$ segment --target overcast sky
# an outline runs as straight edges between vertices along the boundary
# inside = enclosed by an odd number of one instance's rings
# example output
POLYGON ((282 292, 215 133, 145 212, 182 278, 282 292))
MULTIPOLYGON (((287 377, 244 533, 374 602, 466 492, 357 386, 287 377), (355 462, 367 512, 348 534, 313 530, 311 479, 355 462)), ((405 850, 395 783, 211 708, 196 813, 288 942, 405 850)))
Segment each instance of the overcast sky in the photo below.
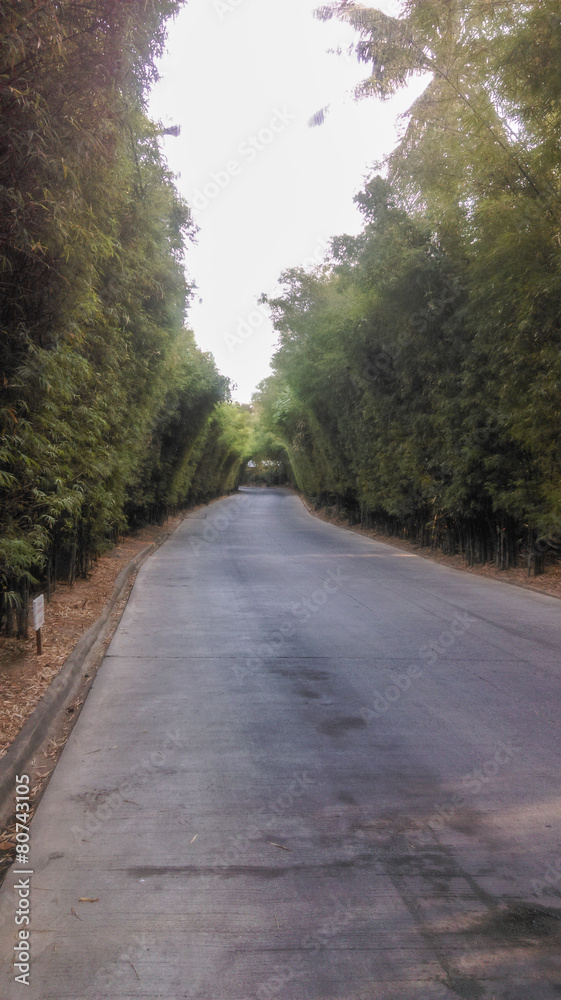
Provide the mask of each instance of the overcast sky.
POLYGON ((352 201, 372 166, 395 143, 395 117, 411 103, 411 95, 386 103, 371 99, 355 103, 351 96, 354 85, 367 74, 352 56, 329 54, 328 49, 340 46, 347 50, 356 33, 338 21, 323 23, 312 17, 319 0, 191 0, 169 27, 168 50, 160 65, 161 80, 152 93, 150 115, 166 125, 180 124, 182 135, 163 139, 165 155, 200 229, 196 246, 190 244, 186 258, 187 273, 199 288, 188 318, 200 347, 213 353, 220 370, 238 385, 233 397, 247 403, 255 387, 268 373, 276 337, 264 308, 256 305, 261 292, 274 293, 281 270, 321 260, 322 248, 332 235, 359 232, 361 219, 352 201), (309 129, 307 123, 313 113, 329 103, 332 109, 323 126, 309 129))

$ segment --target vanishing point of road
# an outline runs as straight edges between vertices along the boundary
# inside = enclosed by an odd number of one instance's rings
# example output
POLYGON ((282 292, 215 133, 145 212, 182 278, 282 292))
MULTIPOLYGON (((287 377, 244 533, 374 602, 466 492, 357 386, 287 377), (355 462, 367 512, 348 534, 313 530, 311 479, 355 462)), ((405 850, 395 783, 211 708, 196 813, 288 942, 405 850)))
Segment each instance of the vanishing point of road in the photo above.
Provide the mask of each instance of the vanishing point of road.
POLYGON ((561 604, 552 598, 451 568, 315 519, 290 490, 248 489, 193 512, 139 573, 131 598, 90 694, 31 825, 31 986, 14 983, 14 873, 10 872, 1 891, 0 997, 4 1000, 399 1000, 552 1000, 561 996, 560 686, 561 604))

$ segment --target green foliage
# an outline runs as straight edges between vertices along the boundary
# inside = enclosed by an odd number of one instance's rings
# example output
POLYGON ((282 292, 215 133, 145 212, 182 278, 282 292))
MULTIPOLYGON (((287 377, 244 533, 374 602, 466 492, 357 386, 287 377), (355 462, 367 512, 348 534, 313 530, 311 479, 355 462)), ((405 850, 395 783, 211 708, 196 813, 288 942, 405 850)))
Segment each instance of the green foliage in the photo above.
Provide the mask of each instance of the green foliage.
POLYGON ((191 489, 191 500, 195 503, 206 502, 218 493, 235 491, 242 480, 245 468, 252 452, 253 436, 253 420, 250 406, 234 403, 224 403, 217 407, 208 425, 203 448, 191 489))
POLYGON ((561 533, 560 387, 561 383, 561 271, 559 142, 561 127, 561 28, 554 0, 516 4, 469 0, 404 0, 397 17, 345 0, 339 0, 317 11, 319 18, 340 17, 357 30, 356 56, 369 70, 356 96, 386 99, 416 75, 425 78, 425 89, 406 114, 401 138, 385 163, 387 179, 373 178, 356 199, 366 222, 360 236, 334 238, 330 264, 315 274, 288 272, 283 296, 270 303, 280 339, 273 377, 260 389, 264 426, 284 442, 299 487, 323 503, 336 503, 365 522, 455 551, 461 547, 471 561, 494 557, 500 567, 515 563, 524 548, 530 568, 541 569, 547 548, 561 533))
MULTIPOLYGON (((284 294, 269 302, 280 340, 272 377, 261 385, 258 400, 263 431, 285 446, 297 486, 315 501, 347 510, 351 518, 454 551, 461 547, 472 561, 495 557, 501 567, 514 562, 523 543, 530 559, 536 561, 535 539, 561 530, 558 496, 561 467, 553 442, 558 438, 558 402, 553 398, 559 364, 553 315, 538 341, 533 322, 518 327, 514 345, 508 336, 519 308, 517 292, 498 274, 513 251, 508 232, 494 242, 493 259, 451 249, 422 215, 407 210, 385 180, 375 176, 356 199, 366 222, 360 236, 333 239, 329 264, 315 273, 294 270, 284 274, 284 294), (498 282, 492 296, 488 286, 498 282)), ((533 281, 556 281, 549 263, 546 270, 535 260, 533 281)), ((540 246, 540 233, 533 227, 526 238, 540 246)), ((538 298, 541 311, 549 298, 538 298)))
POLYGON ((103 0, 36 3, 22 0, 0 5, 0 373, 4 396, 0 417, 1 496, 0 505, 0 626, 23 632, 28 587, 87 572, 89 560, 133 521, 161 519, 169 509, 192 502, 194 493, 212 495, 233 487, 245 445, 231 434, 227 411, 215 410, 229 397, 228 381, 217 373, 212 357, 201 353, 183 324, 190 291, 183 270, 184 247, 194 231, 187 206, 180 200, 158 146, 159 127, 144 116, 146 89, 156 77, 155 58, 162 52, 166 19, 181 7, 179 0, 103 0), (202 463, 212 480, 205 488, 202 463))

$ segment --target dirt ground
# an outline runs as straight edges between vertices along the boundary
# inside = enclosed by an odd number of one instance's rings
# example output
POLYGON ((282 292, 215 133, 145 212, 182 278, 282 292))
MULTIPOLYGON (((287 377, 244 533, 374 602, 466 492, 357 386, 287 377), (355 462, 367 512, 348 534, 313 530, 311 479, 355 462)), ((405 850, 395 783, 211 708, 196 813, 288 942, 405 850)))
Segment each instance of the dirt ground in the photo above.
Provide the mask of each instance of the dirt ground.
MULTIPOLYGON (((87 579, 80 579, 70 588, 63 583, 58 583, 49 603, 45 605, 45 623, 41 631, 43 655, 37 655, 35 634, 31 627, 28 641, 0 636, 0 758, 4 755, 82 635, 99 617, 112 593, 116 578, 123 567, 140 551, 150 543, 169 533, 183 519, 180 513, 166 522, 164 526, 147 527, 127 537, 109 552, 98 559, 87 579)), ((114 631, 126 602, 125 598, 119 604, 111 618, 114 631)))

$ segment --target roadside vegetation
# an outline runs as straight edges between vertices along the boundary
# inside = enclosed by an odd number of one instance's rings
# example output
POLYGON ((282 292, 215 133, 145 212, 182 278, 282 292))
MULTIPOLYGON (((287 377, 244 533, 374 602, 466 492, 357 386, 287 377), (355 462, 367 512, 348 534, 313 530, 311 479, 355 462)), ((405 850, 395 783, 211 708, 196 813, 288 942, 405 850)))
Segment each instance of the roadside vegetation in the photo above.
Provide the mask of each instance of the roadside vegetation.
MULTIPOLYGON (((355 522, 466 557, 470 564, 492 561, 502 569, 526 562, 529 573, 539 573, 561 550, 561 171, 561 26, 557 2, 489 3, 484 0, 407 0, 396 18, 346 1, 322 8, 318 16, 348 20, 357 31, 356 56, 369 69, 356 97, 386 99, 413 76, 424 75, 426 89, 409 110, 398 145, 356 198, 365 223, 359 236, 335 236, 324 264, 312 271, 295 268, 281 275, 282 293, 268 301, 279 337, 273 375, 262 384, 256 399, 263 438, 269 434, 274 460, 282 447, 294 484, 319 506, 335 506, 355 522)), ((324 110, 313 121, 320 126, 324 110)))
POLYGON ((400 142, 355 198, 365 221, 359 236, 335 236, 325 262, 312 271, 295 268, 282 275, 283 291, 268 302, 280 338, 272 376, 261 385, 253 409, 231 403, 229 382, 197 346, 185 320, 192 289, 184 274, 185 253, 197 230, 160 153, 161 126, 146 117, 146 99, 165 40, 166 23, 182 6, 181 0, 7 1, 0 6, 0 631, 25 635, 30 593, 87 574, 92 560, 132 525, 161 522, 168 514, 235 489, 241 480, 274 485, 290 479, 317 505, 335 506, 355 522, 505 569, 523 562, 535 574, 561 550, 561 169, 561 29, 557 0, 499 3, 476 0, 404 0, 399 18, 343 0, 319 9, 318 17, 346 19, 356 30, 356 55, 366 71, 356 97, 385 99, 419 74, 427 85, 405 117, 400 142))
POLYGON ((229 382, 217 372, 212 356, 200 351, 184 321, 191 291, 183 269, 185 248, 195 234, 188 207, 179 197, 158 146, 162 128, 146 117, 145 101, 164 42, 166 22, 182 5, 171 0, 68 0, 64 3, 19 0, 0 4, 0 370, 0 630, 26 634, 29 591, 87 574, 91 560, 130 525, 160 521, 170 512, 234 489, 247 457, 247 414, 229 402, 229 382))

